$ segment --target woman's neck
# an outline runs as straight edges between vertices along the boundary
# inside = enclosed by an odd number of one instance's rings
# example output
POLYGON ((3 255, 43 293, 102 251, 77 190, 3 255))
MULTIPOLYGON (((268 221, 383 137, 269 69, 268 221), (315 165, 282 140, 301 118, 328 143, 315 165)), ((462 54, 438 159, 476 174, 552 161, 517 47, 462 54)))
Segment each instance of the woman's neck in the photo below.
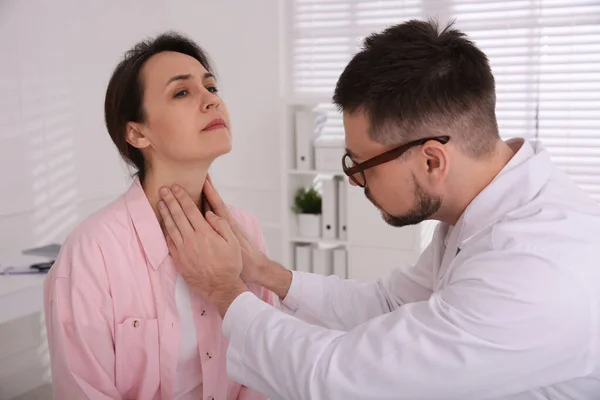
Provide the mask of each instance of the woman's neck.
POLYGON ((144 191, 156 215, 160 216, 158 209, 158 203, 161 198, 159 191, 162 187, 166 187, 170 188, 174 185, 178 185, 184 189, 198 207, 200 207, 203 187, 208 171, 209 164, 205 165, 200 165, 193 167, 188 166, 183 168, 178 168, 162 166, 148 171, 144 179, 143 186, 144 191))

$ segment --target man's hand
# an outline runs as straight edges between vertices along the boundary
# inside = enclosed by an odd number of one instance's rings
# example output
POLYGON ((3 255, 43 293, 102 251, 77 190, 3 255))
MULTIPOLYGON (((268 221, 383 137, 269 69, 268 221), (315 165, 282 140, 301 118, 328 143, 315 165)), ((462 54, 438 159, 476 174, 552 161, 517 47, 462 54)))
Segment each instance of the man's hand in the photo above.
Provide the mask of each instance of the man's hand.
POLYGON ((224 219, 217 216, 213 212, 208 212, 205 218, 189 196, 181 187, 174 186, 172 191, 166 188, 161 189, 161 195, 164 201, 159 202, 159 209, 166 232, 167 243, 172 257, 179 272, 192 288, 200 292, 219 309, 220 315, 224 315, 229 306, 238 295, 248 290, 239 277, 242 269, 242 257, 239 242, 224 219))
POLYGON ((230 211, 212 184, 210 178, 207 178, 203 190, 207 200, 211 207, 218 216, 225 220, 233 232, 240 244, 243 264, 243 268, 241 274, 241 278, 248 283, 259 283, 261 275, 267 267, 270 262, 269 258, 254 244, 245 231, 235 220, 231 214, 230 211))
POLYGON ((218 216, 226 220, 238 240, 241 247, 243 266, 241 277, 246 283, 255 283, 265 287, 275 293, 281 298, 285 297, 290 287, 292 276, 290 271, 278 264, 270 260, 254 243, 248 236, 244 229, 235 221, 228 208, 214 187, 208 175, 203 190, 203 191, 210 206, 218 216))

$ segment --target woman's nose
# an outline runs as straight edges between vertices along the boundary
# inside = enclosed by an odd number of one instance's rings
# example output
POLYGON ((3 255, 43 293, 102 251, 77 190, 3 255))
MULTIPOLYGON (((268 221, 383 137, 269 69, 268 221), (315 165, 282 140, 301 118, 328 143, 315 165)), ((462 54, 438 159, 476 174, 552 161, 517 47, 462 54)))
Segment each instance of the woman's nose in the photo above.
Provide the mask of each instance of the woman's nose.
POLYGON ((203 107, 204 110, 209 110, 209 109, 218 107, 220 103, 220 99, 219 96, 209 92, 203 100, 204 100, 203 107))

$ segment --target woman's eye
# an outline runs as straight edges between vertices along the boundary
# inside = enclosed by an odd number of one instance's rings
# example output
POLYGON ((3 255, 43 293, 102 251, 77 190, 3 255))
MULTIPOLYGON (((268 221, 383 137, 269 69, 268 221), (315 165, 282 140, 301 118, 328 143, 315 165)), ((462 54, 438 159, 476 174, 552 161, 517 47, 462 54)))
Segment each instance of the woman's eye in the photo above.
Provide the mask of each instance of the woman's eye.
POLYGON ((176 98, 180 98, 185 97, 188 93, 188 91, 186 90, 179 90, 181 91, 177 91, 173 97, 176 98))
POLYGON ((218 93, 218 88, 215 86, 210 86, 206 88, 208 89, 207 90, 212 93, 218 93))

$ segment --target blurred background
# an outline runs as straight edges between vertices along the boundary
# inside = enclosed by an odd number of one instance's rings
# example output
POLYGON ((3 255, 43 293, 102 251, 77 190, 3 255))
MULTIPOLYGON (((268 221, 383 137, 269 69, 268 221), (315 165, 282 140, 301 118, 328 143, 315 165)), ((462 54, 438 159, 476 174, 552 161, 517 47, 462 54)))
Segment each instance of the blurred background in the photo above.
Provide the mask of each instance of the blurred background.
POLYGON ((453 20, 488 54, 497 82, 497 112, 501 134, 507 138, 518 136, 541 140, 559 166, 596 199, 600 200, 600 4, 598 0, 529 0, 511 1, 447 0, 364 1, 352 0, 297 0, 209 1, 175 0, 84 1, 0 0, 0 279, 0 399, 49 399, 51 382, 42 310, 42 274, 6 275, 5 267, 28 262, 24 250, 61 242, 80 221, 124 192, 131 182, 131 173, 121 160, 105 128, 103 116, 104 95, 110 74, 126 50, 142 39, 172 29, 189 36, 208 52, 216 67, 221 93, 230 110, 235 149, 215 163, 210 174, 226 201, 253 213, 260 221, 271 257, 291 268, 364 281, 375 281, 400 264, 413 263, 431 238, 433 222, 399 229, 387 226, 359 189, 348 185, 341 171, 344 142, 341 118, 329 102, 338 76, 366 35, 411 18, 437 18, 442 26, 453 20))

